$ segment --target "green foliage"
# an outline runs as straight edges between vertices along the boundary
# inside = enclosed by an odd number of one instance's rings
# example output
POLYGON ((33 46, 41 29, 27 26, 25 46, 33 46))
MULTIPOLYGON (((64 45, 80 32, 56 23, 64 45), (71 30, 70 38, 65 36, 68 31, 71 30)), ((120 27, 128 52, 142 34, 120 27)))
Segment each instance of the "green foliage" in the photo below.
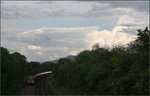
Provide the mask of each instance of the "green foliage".
POLYGON ((150 29, 149 31, 147 26, 143 31, 139 30, 138 29, 138 33, 137 36, 138 34, 138 39, 135 41, 139 43, 139 47, 138 45, 140 51, 143 52, 148 52, 149 50, 149 41, 150 33, 150 29))
POLYGON ((148 27, 146 27, 144 31, 138 30, 137 36, 139 37, 134 41, 130 43, 129 43, 127 47, 119 46, 115 46, 110 50, 109 50, 105 48, 100 48, 98 43, 94 45, 92 50, 86 50, 77 55, 75 61, 71 62, 67 60, 63 59, 59 60, 59 62, 53 68, 53 78, 55 85, 58 89, 65 94, 84 95, 148 95, 149 93, 149 42, 150 30, 149 32, 148 27))
POLYGON ((1 72, 2 76, 2 94, 6 94, 9 95, 14 94, 12 95, 17 94, 18 94, 18 90, 20 90, 20 89, 23 85, 25 75, 26 77, 27 75, 27 70, 26 61, 27 63, 25 56, 22 55, 16 52, 17 53, 10 54, 7 49, 6 49, 2 47, 1 48, 1 64, 2 72, 1 70, 2 74, 1 72))
POLYGON ((28 62, 26 61, 26 57, 17 52, 10 54, 6 48, 2 47, 1 48, 1 72, 2 88, 1 86, 2 90, 2 95, 15 95, 19 94, 21 88, 26 84, 26 80, 28 76, 33 75, 35 75, 41 72, 50 71, 52 68, 53 64, 50 62, 45 62, 42 64, 41 64, 38 62, 28 62))
POLYGON ((52 70, 53 64, 54 63, 49 62, 45 62, 43 63, 42 63, 40 67, 40 71, 43 72, 52 70))

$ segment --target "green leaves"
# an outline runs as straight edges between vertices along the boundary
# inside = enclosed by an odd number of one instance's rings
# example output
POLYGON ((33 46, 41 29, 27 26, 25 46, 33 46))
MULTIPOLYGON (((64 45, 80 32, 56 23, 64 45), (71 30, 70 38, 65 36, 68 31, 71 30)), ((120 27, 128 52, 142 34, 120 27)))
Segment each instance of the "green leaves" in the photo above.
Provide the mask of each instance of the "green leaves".
POLYGON ((22 86, 23 86, 24 78, 26 75, 27 70, 24 69, 28 66, 26 66, 26 61, 27 63, 25 56, 22 55, 16 52, 17 53, 9 54, 9 53, 6 48, 1 47, 1 54, 2 60, 1 64, 2 72, 1 70, 2 74, 2 94, 5 95, 14 95, 18 94, 19 91, 22 86))
POLYGON ((138 33, 137 36, 138 34, 138 39, 135 41, 138 42, 139 46, 139 50, 143 51, 144 53, 145 51, 148 52, 149 48, 149 44, 150 40, 149 42, 150 34, 150 29, 149 31, 147 26, 143 31, 139 30, 138 29, 138 33))
POLYGON ((53 71, 55 81, 59 82, 58 86, 69 90, 69 92, 65 90, 65 94, 69 94, 88 95, 148 95, 149 93, 149 66, 148 61, 149 63, 148 47, 150 32, 147 26, 144 31, 138 30, 138 39, 130 43, 127 47, 119 46, 115 46, 109 51, 108 49, 104 48, 100 48, 98 44, 94 45, 92 50, 86 50, 77 55, 76 60, 73 62, 69 62, 65 60, 60 60, 58 64, 57 62, 55 69, 53 71))
POLYGON ((10 54, 6 48, 1 47, 1 57, 3 58, 1 58, 2 80, 2 95, 17 95, 21 88, 25 85, 27 77, 31 75, 33 75, 37 74, 41 72, 49 71, 53 68, 52 67, 53 64, 49 62, 45 62, 42 64, 41 64, 38 62, 28 62, 26 61, 26 57, 17 52, 10 54))

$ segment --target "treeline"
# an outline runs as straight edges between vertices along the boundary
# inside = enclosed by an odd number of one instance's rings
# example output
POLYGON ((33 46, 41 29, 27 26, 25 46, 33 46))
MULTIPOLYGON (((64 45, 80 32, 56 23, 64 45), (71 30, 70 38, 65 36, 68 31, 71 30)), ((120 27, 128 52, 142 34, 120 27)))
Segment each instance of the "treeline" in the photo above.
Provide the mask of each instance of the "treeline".
POLYGON ((2 47, 1 48, 1 94, 4 95, 15 95, 20 94, 20 89, 24 87, 26 83, 26 80, 28 76, 35 75, 41 72, 43 72, 51 70, 52 66, 52 63, 48 62, 43 62, 45 63, 41 64, 38 62, 27 62, 26 57, 17 52, 10 54, 8 50, 6 48, 2 47))
POLYGON ((134 42, 129 43, 127 47, 121 46, 115 46, 111 49, 104 48, 100 48, 98 44, 94 45, 92 50, 86 50, 82 52, 76 56, 75 61, 71 61, 66 59, 60 59, 58 63, 53 67, 53 85, 60 91, 64 94, 77 95, 148 95, 149 93, 149 42, 150 32, 147 26, 142 32, 142 30, 138 30, 137 38, 134 42))

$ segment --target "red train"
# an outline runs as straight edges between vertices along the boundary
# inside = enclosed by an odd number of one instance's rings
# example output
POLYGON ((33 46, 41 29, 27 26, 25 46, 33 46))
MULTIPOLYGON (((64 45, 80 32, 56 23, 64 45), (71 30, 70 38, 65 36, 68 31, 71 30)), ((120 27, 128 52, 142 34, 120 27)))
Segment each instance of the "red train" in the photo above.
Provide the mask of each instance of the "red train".
POLYGON ((27 79, 27 84, 30 85, 34 85, 35 81, 35 77, 33 76, 29 76, 27 79))
POLYGON ((52 73, 53 72, 49 71, 47 72, 43 72, 38 74, 34 76, 29 76, 27 79, 27 84, 29 85, 33 85, 41 79, 48 76, 48 75, 52 73))

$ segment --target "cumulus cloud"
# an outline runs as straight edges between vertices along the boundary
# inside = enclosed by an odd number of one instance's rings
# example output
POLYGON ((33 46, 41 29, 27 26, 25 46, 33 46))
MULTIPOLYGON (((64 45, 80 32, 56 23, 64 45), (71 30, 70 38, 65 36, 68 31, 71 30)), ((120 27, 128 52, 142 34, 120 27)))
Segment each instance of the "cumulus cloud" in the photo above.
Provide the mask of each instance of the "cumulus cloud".
POLYGON ((43 50, 50 51, 66 51, 70 50, 70 48, 68 47, 63 46, 65 47, 43 47, 43 50))
POLYGON ((28 46, 28 49, 34 50, 38 50, 43 49, 39 46, 35 46, 31 45, 32 46, 28 46))
POLYGON ((126 34, 128 33, 122 33, 121 31, 123 27, 119 26, 115 27, 112 31, 105 30, 101 31, 97 31, 87 34, 87 40, 86 38, 87 47, 89 47, 89 50, 94 44, 99 43, 100 46, 103 47, 107 47, 111 48, 114 46, 112 45, 117 45, 122 44, 120 45, 125 45, 130 42, 136 39, 136 35, 126 34))
POLYGON ((64 27, 66 28, 57 27, 53 27, 47 28, 49 27, 44 27, 37 29, 33 30, 25 31, 19 34, 18 35, 18 39, 15 40, 18 41, 25 43, 27 46, 28 44, 26 51, 24 50, 21 51, 24 52, 29 52, 27 53, 31 55, 31 53, 35 52, 36 54, 41 55, 43 54, 48 57, 49 55, 53 56, 54 59, 58 58, 58 56, 54 56, 56 53, 60 55, 61 56, 73 55, 77 55, 79 52, 85 49, 90 49, 96 43, 100 43, 100 46, 103 47, 111 47, 116 44, 120 44, 124 45, 128 43, 136 38, 136 35, 132 34, 125 33, 121 32, 122 30, 123 29, 127 27, 123 26, 116 26, 113 30, 109 31, 107 30, 99 31, 99 27, 95 26, 91 27, 74 27, 70 28, 64 27), (47 37, 52 38, 50 40, 45 38, 45 36, 49 36, 47 37), (67 41, 72 41, 72 43, 68 43, 67 41), (65 44, 61 45, 63 41, 63 43, 65 44), (35 42, 37 42, 36 44, 35 46, 35 42), (45 43, 45 45, 42 44, 45 43), (66 47, 65 45, 66 43, 66 47), (62 42, 59 42, 60 41, 62 42))
MULTIPOLYGON (((5 46, 12 50, 17 50, 28 58, 29 61, 46 61, 53 60, 70 55, 76 55, 83 50, 92 48, 95 43, 99 43, 101 47, 111 47, 115 44, 120 44, 125 45, 136 38, 137 29, 143 29, 144 27, 149 25, 149 14, 146 7, 142 7, 143 5, 148 6, 141 2, 140 1, 137 5, 123 2, 114 3, 110 2, 101 2, 97 1, 93 2, 68 1, 68 2, 61 1, 57 2, 53 1, 53 2, 32 2, 25 1, 21 2, 15 1, 12 2, 8 1, 4 1, 2 4, 1 15, 2 13, 2 19, 6 24, 2 26, 2 46, 5 46), (61 18, 64 17, 74 19, 74 20, 68 23, 67 21, 62 23, 63 27, 57 26, 56 22, 51 28, 48 24, 53 24, 53 22, 47 23, 49 21, 43 22, 48 25, 45 27, 41 24, 38 29, 35 24, 36 28, 32 27, 26 29, 18 28, 7 28, 12 25, 15 26, 15 23, 8 23, 17 20, 22 20, 22 18, 27 18, 23 20, 30 20, 34 18, 39 18, 35 20, 43 20, 43 18, 53 18, 57 21, 57 17, 61 18), (82 22, 83 18, 86 22, 86 20, 90 20, 95 23, 87 22, 90 24, 82 24, 85 22, 82 22), (73 23, 77 26, 73 28, 73 23), (111 25, 106 27, 106 23, 107 24, 111 25), (142 11, 138 9, 143 8, 142 11), (73 22, 77 20, 77 23, 73 22), (107 18, 107 22, 105 22, 106 20, 107 18), (105 25, 105 27, 102 26, 105 25)), ((30 26, 22 22, 22 26, 25 25, 30 26)), ((31 27, 33 24, 34 20, 31 23, 31 27)), ((61 20, 63 19, 58 19, 61 20)))
POLYGON ((131 16, 129 14, 127 17, 127 15, 119 17, 118 19, 117 26, 121 26, 122 27, 120 31, 121 32, 132 34, 136 34, 137 33, 136 30, 139 29, 143 29, 144 27, 149 25, 148 15, 144 14, 139 14, 141 13, 131 16))
POLYGON ((48 60, 53 60, 55 58, 51 56, 47 57, 50 59, 48 60))
MULTIPOLYGON (((17 34, 15 39, 11 39, 20 42, 19 45, 22 44, 24 44, 21 49, 20 52, 24 54, 32 60, 35 60, 35 57, 39 59, 37 60, 49 60, 51 57, 51 60, 57 59, 61 57, 64 57, 70 55, 76 55, 83 50, 87 49, 91 49, 92 47, 95 43, 99 43, 101 47, 110 47, 110 48, 114 45, 119 45, 117 44, 125 45, 130 42, 134 40, 135 40, 136 36, 135 34, 128 34, 128 32, 122 32, 122 30, 128 28, 125 26, 119 26, 114 27, 113 30, 105 30, 99 31, 99 27, 95 26, 89 27, 65 27, 44 27, 33 30, 23 31, 25 32, 19 33, 17 34), (47 36, 52 39, 45 38, 45 36, 47 36), (73 43, 71 43, 67 41, 71 41, 73 43), (36 44, 34 43, 37 42, 36 44), (44 43, 45 45, 42 44, 44 43), (59 57, 58 55, 59 53, 59 57)), ((136 33, 136 30, 132 30, 135 31, 136 33)))
POLYGON ((42 55, 44 53, 40 52, 37 52, 38 55, 42 55))
MULTIPOLYGON (((70 28, 60 27, 53 27, 47 28, 49 27, 43 27, 38 29, 26 31, 22 33, 18 34, 18 36, 16 36, 16 39, 20 41, 31 45, 42 46, 48 46, 52 45, 56 47, 59 46, 64 47, 64 46, 66 47, 70 47, 74 46, 75 47, 79 47, 80 45, 84 46, 83 42, 84 43, 85 42, 84 39, 86 34, 94 31, 99 29, 99 27, 95 27, 97 26, 93 27, 74 27, 70 28)), ((54 48, 56 49, 58 48, 54 48)), ((66 48, 65 50, 67 50, 66 48)))
POLYGON ((77 55, 77 51, 69 51, 69 53, 68 51, 69 55, 77 55))

